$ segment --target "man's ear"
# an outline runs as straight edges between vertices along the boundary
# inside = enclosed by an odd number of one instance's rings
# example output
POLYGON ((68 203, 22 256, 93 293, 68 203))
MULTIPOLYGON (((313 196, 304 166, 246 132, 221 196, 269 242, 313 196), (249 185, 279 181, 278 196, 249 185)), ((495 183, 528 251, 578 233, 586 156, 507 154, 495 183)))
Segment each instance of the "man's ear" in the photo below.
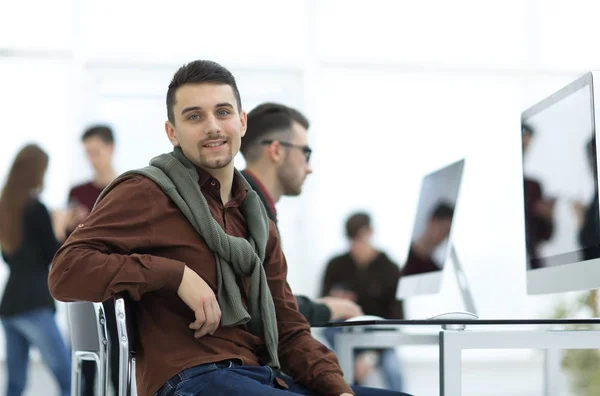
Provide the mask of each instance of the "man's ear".
POLYGON ((286 151, 284 149, 279 142, 280 141, 275 140, 265 148, 268 157, 274 162, 277 163, 281 163, 285 157, 284 151, 286 151))
POLYGON ((242 111, 240 114, 240 118, 241 128, 240 133, 242 138, 246 133, 247 129, 247 115, 245 111, 242 111))
POLYGON ((179 142, 176 136, 175 131, 174 125, 169 121, 167 120, 165 123, 165 130, 169 140, 174 147, 175 147, 179 146, 179 142))

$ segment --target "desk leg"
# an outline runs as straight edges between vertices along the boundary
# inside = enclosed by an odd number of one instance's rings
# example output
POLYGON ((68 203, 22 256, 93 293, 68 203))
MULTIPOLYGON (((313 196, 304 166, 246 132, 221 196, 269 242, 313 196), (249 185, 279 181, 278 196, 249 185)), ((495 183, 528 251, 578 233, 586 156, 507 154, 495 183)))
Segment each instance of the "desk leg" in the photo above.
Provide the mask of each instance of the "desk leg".
POLYGON ((336 338, 337 354, 341 369, 342 369, 345 381, 350 385, 354 384, 354 369, 353 348, 352 343, 345 339, 352 337, 352 334, 345 331, 340 332, 335 335, 336 338))
POLYGON ((561 350, 554 348, 549 348, 544 350, 544 396, 559 396, 561 389, 561 381, 562 377, 561 372, 561 350))
POLYGON ((462 350, 458 341, 454 342, 450 342, 449 340, 452 336, 452 331, 441 331, 440 334, 439 344, 440 350, 439 367, 440 379, 440 396, 457 396, 461 395, 462 388, 461 383, 462 370, 461 366, 462 362, 461 356, 462 350))

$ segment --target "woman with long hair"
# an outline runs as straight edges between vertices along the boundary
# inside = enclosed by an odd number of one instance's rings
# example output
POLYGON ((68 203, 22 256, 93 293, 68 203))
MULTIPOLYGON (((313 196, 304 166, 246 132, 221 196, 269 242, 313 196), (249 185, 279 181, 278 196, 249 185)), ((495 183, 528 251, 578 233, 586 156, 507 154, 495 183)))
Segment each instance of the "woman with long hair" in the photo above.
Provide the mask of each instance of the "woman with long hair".
POLYGON ((20 396, 26 387, 29 350, 31 345, 36 347, 58 382, 61 396, 69 396, 71 387, 70 374, 70 355, 55 320, 55 303, 50 294, 47 283, 49 267, 54 255, 60 246, 54 230, 66 230, 66 218, 58 217, 53 220, 46 207, 40 201, 38 196, 42 189, 44 176, 48 165, 48 156, 38 145, 30 144, 20 150, 13 163, 0 196, 0 243, 3 258, 11 271, 0 306, 0 318, 5 332, 6 344, 6 360, 8 371, 6 396, 20 396))

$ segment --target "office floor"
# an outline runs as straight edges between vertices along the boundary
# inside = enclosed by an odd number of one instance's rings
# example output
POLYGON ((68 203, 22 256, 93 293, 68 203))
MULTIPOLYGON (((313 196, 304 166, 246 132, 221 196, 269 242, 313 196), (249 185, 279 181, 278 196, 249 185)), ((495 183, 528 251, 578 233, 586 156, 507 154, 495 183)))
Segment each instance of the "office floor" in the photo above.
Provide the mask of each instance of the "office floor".
MULTIPOLYGON (((542 372, 540 362, 465 362, 463 378, 463 396, 542 396, 542 372)), ((438 374, 436 362, 419 361, 421 362, 405 362, 404 368, 407 385, 407 391, 416 396, 435 396, 439 394, 438 387, 438 374)), ((57 388, 53 379, 44 366, 37 362, 32 362, 30 368, 28 386, 24 396, 53 396, 58 394, 57 388)), ((0 372, 0 394, 4 394, 4 388, 6 372, 3 368, 0 372)), ((379 376, 375 373, 370 379, 369 384, 376 386, 381 383, 379 376)), ((560 396, 569 396, 568 392, 562 392, 560 396)))

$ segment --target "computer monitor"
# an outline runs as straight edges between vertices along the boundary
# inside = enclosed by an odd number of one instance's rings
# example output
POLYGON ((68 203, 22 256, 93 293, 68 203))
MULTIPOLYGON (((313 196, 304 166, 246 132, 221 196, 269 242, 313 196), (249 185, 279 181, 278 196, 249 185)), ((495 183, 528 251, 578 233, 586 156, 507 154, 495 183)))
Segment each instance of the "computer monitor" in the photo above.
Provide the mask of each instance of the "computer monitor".
POLYGON ((458 198, 465 160, 462 159, 436 170, 424 176, 421 187, 409 250, 402 272, 396 295, 399 300, 419 295, 438 293, 441 287, 442 272, 444 265, 452 251, 451 237, 454 212, 458 198))
POLYGON ((597 127, 595 103, 600 103, 593 86, 598 75, 587 73, 550 96, 524 111, 521 116, 521 134, 523 161, 523 184, 527 286, 527 294, 555 293, 600 288, 600 226, 598 192, 598 170, 596 134, 597 127))

